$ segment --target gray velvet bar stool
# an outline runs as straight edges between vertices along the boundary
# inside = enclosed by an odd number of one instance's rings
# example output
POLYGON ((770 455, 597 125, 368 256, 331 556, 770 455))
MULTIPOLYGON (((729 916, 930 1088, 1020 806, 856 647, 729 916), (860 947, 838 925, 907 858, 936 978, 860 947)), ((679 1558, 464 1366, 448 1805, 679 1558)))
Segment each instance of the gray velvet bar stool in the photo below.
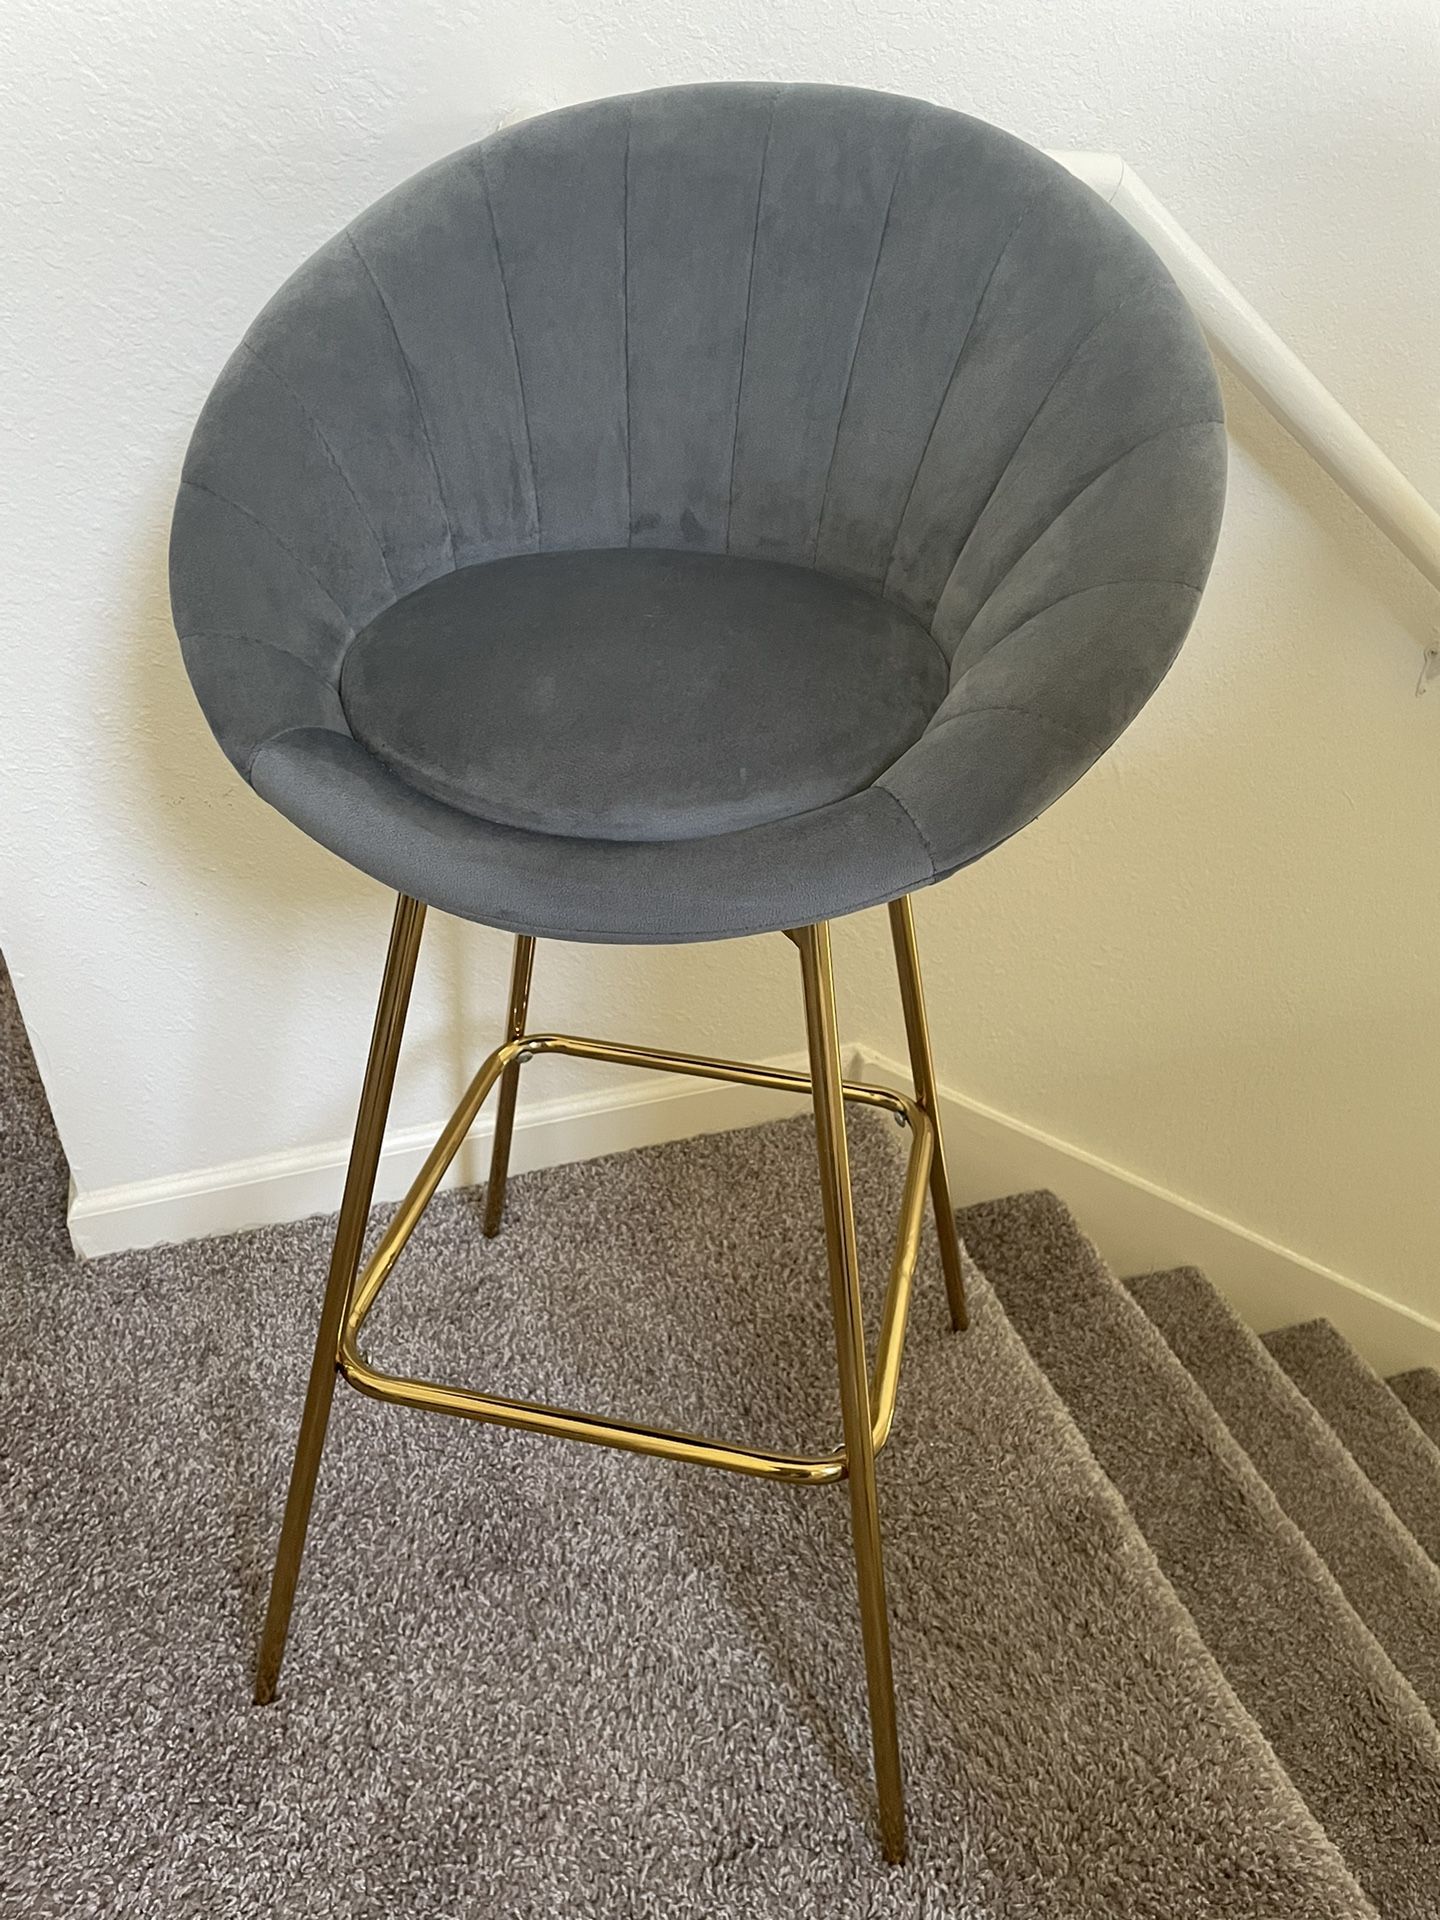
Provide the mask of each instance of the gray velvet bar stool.
POLYGON ((223 749, 250 784, 302 830, 399 894, 260 1653, 256 1698, 275 1692, 336 1373, 375 1398, 794 1483, 849 1482, 883 1846, 903 1857, 904 1814, 874 1466, 894 1413, 906 1306, 928 1192, 956 1327, 966 1316, 909 897, 986 853, 1034 818, 1107 749, 1158 684, 1191 622, 1217 539, 1226 455, 1217 381, 1193 319, 1158 260, 1110 210, 1045 157, 985 123, 905 98, 831 87, 714 84, 595 102, 534 120, 449 157, 395 190, 302 265, 253 324, 206 404, 187 456, 171 541, 172 604, 190 678, 223 749), (826 1455, 789 1455, 381 1372, 364 1357, 362 1325, 397 1256, 489 1094, 498 1100, 484 1230, 498 1230, 521 1063, 551 1052, 812 1094, 838 1356, 842 1443, 826 1455), (535 940, 672 944, 786 932, 798 948, 809 1075, 526 1030, 535 940), (426 905, 515 934, 508 1026, 363 1269, 361 1249, 426 905), (828 922, 881 902, 888 906, 914 1077, 914 1097, 841 1081, 828 922), (873 1370, 867 1367, 844 1123, 846 1101, 890 1110, 909 1126, 909 1166, 873 1370))

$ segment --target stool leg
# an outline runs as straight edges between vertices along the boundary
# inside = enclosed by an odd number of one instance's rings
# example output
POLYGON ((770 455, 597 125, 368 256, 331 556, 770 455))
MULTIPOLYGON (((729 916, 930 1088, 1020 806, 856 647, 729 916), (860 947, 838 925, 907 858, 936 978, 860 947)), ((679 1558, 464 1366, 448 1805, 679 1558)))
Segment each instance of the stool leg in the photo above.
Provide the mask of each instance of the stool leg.
MULTIPOLYGON (((498 1233, 502 1218, 521 1063, 517 1059, 504 1069, 500 1082, 490 1172, 486 1190, 482 1226, 485 1237, 493 1237, 498 1233)), ((505 1040, 510 1042, 524 1035, 536 940, 531 936, 517 935, 515 940, 505 1040)))
POLYGON ((850 1181, 828 925, 821 924, 798 931, 839 1370, 841 1401, 882 1844, 887 1859, 898 1864, 905 1856, 905 1818, 878 1512, 872 1428, 855 1225, 850 1181))
POLYGON ((950 1192, 911 900, 904 896, 888 906, 916 1100, 930 1118, 934 1132, 930 1187, 943 1272, 953 1327, 960 1332, 969 1327, 962 1262, 954 1208, 950 1192))
POLYGON ((254 1698, 260 1705, 274 1699, 336 1380, 340 1337, 362 1248, 425 914, 423 904, 401 894, 397 902, 295 1455, 257 1667, 254 1698))

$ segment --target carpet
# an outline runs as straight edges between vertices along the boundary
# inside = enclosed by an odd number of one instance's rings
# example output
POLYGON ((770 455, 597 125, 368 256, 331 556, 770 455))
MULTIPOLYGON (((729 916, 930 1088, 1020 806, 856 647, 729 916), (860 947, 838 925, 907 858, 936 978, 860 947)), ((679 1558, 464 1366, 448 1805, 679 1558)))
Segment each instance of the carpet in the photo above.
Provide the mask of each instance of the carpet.
MULTIPOLYGON (((972 1331, 950 1334, 933 1242, 921 1262, 895 1432, 879 1469, 913 1851, 905 1869, 885 1868, 876 1846, 845 1491, 783 1488, 386 1409, 340 1389, 278 1701, 253 1708, 250 1675, 327 1251, 327 1220, 77 1264, 64 1236, 65 1169, 11 998, 0 990, 0 1504, 0 1909, 6 1916, 606 1916, 963 1916, 967 1920, 1325 1920, 1375 1911, 1216 1660, 1060 1396, 978 1272, 971 1271, 972 1331)), ((838 1421, 812 1132, 790 1120, 515 1179, 502 1237, 484 1242, 474 1194, 443 1195, 416 1234, 372 1323, 376 1359, 498 1388, 795 1445, 830 1439, 838 1421)), ((856 1199, 867 1272, 881 1276, 900 1173, 894 1128, 856 1124, 856 1199)))

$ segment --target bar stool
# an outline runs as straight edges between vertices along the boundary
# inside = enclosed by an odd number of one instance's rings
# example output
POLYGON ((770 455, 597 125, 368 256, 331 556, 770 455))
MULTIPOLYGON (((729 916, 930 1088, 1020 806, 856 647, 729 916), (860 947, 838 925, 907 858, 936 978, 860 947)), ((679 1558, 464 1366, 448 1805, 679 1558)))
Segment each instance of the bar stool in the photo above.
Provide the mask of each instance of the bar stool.
POLYGON ((1035 150, 970 117, 904 98, 839 87, 711 84, 593 102, 528 122, 453 155, 396 189, 303 264, 253 323, 205 405, 185 461, 170 550, 173 613, 196 694, 225 753, 254 789, 309 835, 398 895, 259 1659, 256 1700, 274 1695, 336 1377, 384 1401, 786 1482, 849 1486, 883 1850, 904 1857, 905 1823, 874 1465, 893 1418, 912 1273, 928 1194, 955 1327, 966 1308, 909 895, 961 869, 1031 821, 1114 742, 1164 675, 1191 622, 1217 539, 1226 453, 1217 381, 1191 314, 1153 253, 1111 210, 1035 150), (799 1456, 383 1372, 365 1357, 363 1325, 396 1259, 487 1098, 498 1101, 483 1231, 498 1232, 521 1066, 548 1053, 807 1093, 813 1100, 838 1360, 841 1440, 829 1453, 799 1456), (691 943, 786 932, 798 949, 809 1075, 527 1028, 536 941, 691 943), (515 935, 508 1022, 367 1263, 362 1244, 427 905, 515 935), (913 1097, 841 1078, 828 923, 878 903, 887 905, 914 1079, 913 1097), (847 1102, 890 1111, 909 1126, 909 1161, 873 1373, 867 1365, 843 1110, 847 1102))

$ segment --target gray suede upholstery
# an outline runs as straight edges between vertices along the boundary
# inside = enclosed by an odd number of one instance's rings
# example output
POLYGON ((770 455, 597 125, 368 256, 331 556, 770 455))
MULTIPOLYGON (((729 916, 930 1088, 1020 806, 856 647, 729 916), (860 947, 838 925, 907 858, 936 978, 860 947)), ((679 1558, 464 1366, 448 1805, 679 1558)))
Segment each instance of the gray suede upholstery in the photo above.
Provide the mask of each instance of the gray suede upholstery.
POLYGON ((583 940, 669 941, 716 938, 830 918, 943 878, 1028 823, 1112 744, 1163 676, 1192 619, 1219 532, 1226 446, 1215 374, 1192 316, 1158 260, 1123 221, 1043 155, 978 120, 896 96, 834 87, 711 85, 595 102, 530 121, 450 157, 395 190, 302 266, 258 317, 206 403, 185 463, 171 542, 171 595, 187 667, 221 747, 259 792, 312 836, 378 879, 455 913, 513 930, 583 940))
POLYGON ((783 818, 841 800, 871 784, 918 737, 948 692, 948 662, 925 626, 890 601, 810 568, 703 553, 611 548, 523 556, 456 570, 405 597, 361 632, 347 653, 339 690, 352 733, 390 768, 414 787, 469 814, 544 833, 599 839, 684 840, 783 818))

